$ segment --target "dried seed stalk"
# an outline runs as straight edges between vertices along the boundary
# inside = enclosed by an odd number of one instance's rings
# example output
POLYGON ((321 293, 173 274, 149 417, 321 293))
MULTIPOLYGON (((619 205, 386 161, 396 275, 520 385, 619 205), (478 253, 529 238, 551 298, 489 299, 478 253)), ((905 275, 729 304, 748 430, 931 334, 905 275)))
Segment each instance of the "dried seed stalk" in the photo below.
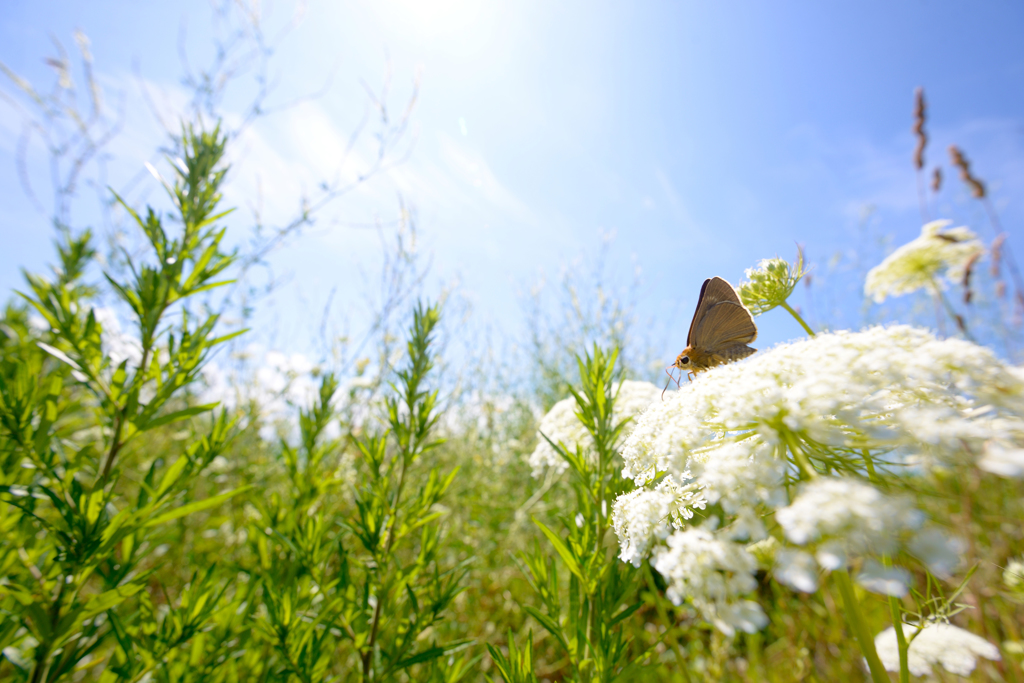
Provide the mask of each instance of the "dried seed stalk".
POLYGON ((986 197, 986 189, 984 185, 981 181, 971 174, 969 162, 956 145, 950 145, 949 150, 952 164, 959 169, 961 178, 969 187, 974 198, 982 199, 986 197))
POLYGON ((915 91, 915 102, 913 131, 917 139, 917 145, 914 152, 914 160, 915 168, 920 171, 924 168, 924 152, 927 142, 927 135, 924 129, 924 125, 926 120, 926 106, 923 92, 923 88, 919 87, 915 91))

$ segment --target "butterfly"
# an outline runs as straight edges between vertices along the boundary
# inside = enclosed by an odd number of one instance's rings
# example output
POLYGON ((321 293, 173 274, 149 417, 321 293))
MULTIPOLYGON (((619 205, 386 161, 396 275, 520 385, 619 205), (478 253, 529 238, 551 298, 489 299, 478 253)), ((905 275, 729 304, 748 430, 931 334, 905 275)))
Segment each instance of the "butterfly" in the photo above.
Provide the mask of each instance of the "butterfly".
POLYGON ((701 290, 696 310, 687 336, 687 346, 678 356, 671 368, 677 368, 692 376, 696 373, 753 355, 757 350, 746 345, 757 338, 757 329, 751 313, 741 302, 734 288, 720 276, 705 280, 701 290))

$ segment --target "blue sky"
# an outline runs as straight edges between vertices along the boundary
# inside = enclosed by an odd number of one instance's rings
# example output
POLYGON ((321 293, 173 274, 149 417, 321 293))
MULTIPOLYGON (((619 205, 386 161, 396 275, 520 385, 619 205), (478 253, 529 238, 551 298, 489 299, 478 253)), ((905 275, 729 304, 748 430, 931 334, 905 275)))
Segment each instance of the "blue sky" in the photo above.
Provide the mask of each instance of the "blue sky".
MULTIPOLYGON (((255 188, 262 188, 266 215, 284 217, 322 177, 356 172, 369 146, 339 165, 340 153, 365 108, 361 79, 379 85, 390 61, 393 106, 400 109, 419 70, 421 87, 412 119, 416 142, 409 160, 324 210, 316 226, 272 256, 275 272, 290 276, 262 313, 276 328, 274 345, 305 352, 333 286, 339 316, 361 290, 361 269, 372 271, 380 247, 375 232, 355 225, 396 216, 399 192, 417 212, 421 246, 432 258, 431 286, 458 281, 478 320, 515 335, 522 325, 522 293, 542 278, 553 284, 561 270, 595 258, 604 235, 612 234, 608 268, 626 279, 641 266, 640 315, 664 325, 666 360, 680 351, 701 281, 716 274, 735 282, 762 257, 791 255, 803 243, 821 281, 835 291, 816 300, 810 316, 842 327, 859 324, 852 284, 830 271, 836 253, 848 262, 877 255, 876 237, 890 234, 897 245, 917 235, 921 221, 911 157, 914 142, 910 131, 913 90, 924 85, 930 105, 928 167, 940 162, 948 180, 931 213, 966 223, 988 239, 993 235, 948 166, 947 145, 959 143, 987 182, 1012 240, 1019 240, 1024 186, 1024 5, 1006 0, 986 3, 940 2, 530 2, 480 3, 469 0, 311 2, 301 25, 280 44, 272 63, 275 103, 317 90, 334 74, 326 95, 258 121, 237 153, 227 199, 243 206, 232 225, 236 240, 244 233, 255 188)), ((183 103, 178 27, 185 25, 189 52, 198 64, 209 52, 211 25, 208 3, 9 2, 0 19, 0 61, 32 82, 50 82, 51 34, 70 48, 76 27, 90 36, 98 75, 106 86, 127 96, 125 131, 111 146, 106 182, 140 202, 158 200, 152 179, 129 185, 146 161, 158 162, 163 133, 143 101, 132 64, 171 120, 183 103)), ((35 209, 18 182, 14 161, 21 122, 16 110, 0 99, 1 288, 20 284, 19 266, 38 270, 51 259, 49 208, 35 209)), ((798 327, 780 312, 761 318, 763 346, 801 334, 798 327)), ((83 190, 74 207, 76 225, 101 224, 94 192, 83 190)), ((48 187, 39 149, 28 153, 34 187, 48 187)), ((243 89, 225 100, 227 116, 237 116, 247 96, 243 89)), ((280 26, 291 14, 283 3, 269 13, 268 26, 280 26)))

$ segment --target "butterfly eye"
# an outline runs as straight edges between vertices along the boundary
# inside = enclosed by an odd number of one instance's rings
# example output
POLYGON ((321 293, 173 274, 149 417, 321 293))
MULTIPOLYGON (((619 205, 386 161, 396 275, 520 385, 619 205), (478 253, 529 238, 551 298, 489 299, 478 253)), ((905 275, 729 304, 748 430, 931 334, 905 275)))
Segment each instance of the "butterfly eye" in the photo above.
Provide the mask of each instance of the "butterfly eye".
POLYGON ((685 365, 689 363, 689 358, 685 356, 680 359, 680 363, 683 365, 685 365))

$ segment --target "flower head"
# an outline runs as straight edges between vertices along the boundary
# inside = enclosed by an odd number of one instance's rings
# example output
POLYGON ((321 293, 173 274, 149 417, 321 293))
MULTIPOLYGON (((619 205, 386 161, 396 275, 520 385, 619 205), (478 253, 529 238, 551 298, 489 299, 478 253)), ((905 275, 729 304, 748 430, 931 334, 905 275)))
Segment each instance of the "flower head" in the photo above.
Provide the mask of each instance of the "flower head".
MULTIPOLYGON (((785 457, 794 466, 794 447, 811 458, 827 456, 836 449, 859 455, 866 448, 881 456, 905 458, 912 454, 923 462, 977 457, 991 438, 1009 444, 1024 444, 1024 378, 983 347, 958 339, 938 340, 928 331, 907 326, 889 326, 854 332, 826 333, 767 350, 742 363, 717 367, 648 409, 638 419, 622 448, 624 474, 643 486, 659 473, 703 472, 715 459, 730 457, 737 447, 756 459, 785 457)), ((761 499, 771 491, 761 491, 756 496, 761 499)))
MULTIPOLYGON (((934 623, 925 626, 911 641, 908 652, 908 666, 910 673, 916 676, 932 675, 932 665, 938 664, 951 673, 961 676, 969 676, 974 669, 979 657, 995 660, 1001 660, 999 649, 988 641, 963 629, 944 623, 934 623)), ((890 627, 876 636, 875 643, 876 650, 885 668, 890 671, 900 671, 898 644, 894 628, 890 627)), ((903 628, 906 636, 911 636, 916 628, 907 623, 903 628)))
POLYGON ((737 290, 742 303, 756 316, 768 311, 784 303, 805 273, 803 269, 802 253, 793 267, 783 258, 764 259, 754 268, 746 269, 745 274, 746 280, 740 284, 737 290))
POLYGON ((741 545, 717 538, 711 531, 700 528, 691 528, 668 535, 666 545, 657 547, 653 553, 652 566, 668 581, 667 596, 678 605, 689 599, 702 616, 725 634, 731 636, 738 630, 754 632, 766 625, 767 620, 758 603, 741 598, 755 589, 757 584, 753 575, 757 568, 757 559, 741 545))
POLYGON ((695 509, 705 509, 705 502, 700 487, 692 483, 681 485, 676 483, 673 478, 667 477, 652 489, 638 489, 620 496, 613 505, 612 524, 621 541, 620 559, 638 567, 656 538, 663 539, 668 535, 670 528, 681 529, 685 521, 693 518, 695 509))
POLYGON ((674 562, 686 563, 679 535, 692 529, 678 525, 687 515, 673 516, 674 499, 658 488, 665 479, 700 490, 718 525, 709 539, 731 548, 738 539, 761 540, 773 517, 789 546, 776 549, 775 576, 802 591, 816 587, 818 571, 845 567, 853 557, 864 557, 872 568, 858 579, 873 590, 897 594, 905 590, 906 575, 901 569, 871 566, 871 556, 906 552, 919 558, 934 571, 944 575, 957 565, 961 549, 956 540, 930 526, 909 498, 891 495, 866 482, 864 459, 868 458, 884 477, 896 466, 978 465, 986 445, 996 440, 1008 448, 1024 448, 1024 376, 984 348, 960 339, 939 340, 927 331, 904 325, 825 334, 772 348, 743 363, 716 367, 642 413, 623 445, 624 476, 630 477, 641 490, 624 495, 615 526, 624 558, 636 562, 649 547, 679 600, 696 584, 674 562), (675 533, 653 521, 675 519, 675 533), (792 486, 803 478, 803 488, 792 486))
POLYGON ((918 528, 923 521, 923 516, 907 498, 887 496, 868 484, 849 478, 821 477, 809 483, 791 505, 776 511, 776 518, 789 541, 801 545, 824 539, 840 539, 849 551, 856 554, 869 550, 885 553, 894 551, 893 545, 904 530, 918 528))
POLYGON ((955 281, 962 281, 965 268, 972 259, 982 252, 984 248, 973 232, 965 227, 942 230, 952 221, 941 220, 928 223, 924 225, 920 236, 897 249, 868 273, 865 285, 865 293, 879 303, 889 296, 897 296, 921 289, 941 286, 940 276, 955 281))
POLYGON ((1020 593, 1024 593, 1024 556, 1010 561, 1004 570, 1003 575, 1004 584, 1012 591, 1020 593))

